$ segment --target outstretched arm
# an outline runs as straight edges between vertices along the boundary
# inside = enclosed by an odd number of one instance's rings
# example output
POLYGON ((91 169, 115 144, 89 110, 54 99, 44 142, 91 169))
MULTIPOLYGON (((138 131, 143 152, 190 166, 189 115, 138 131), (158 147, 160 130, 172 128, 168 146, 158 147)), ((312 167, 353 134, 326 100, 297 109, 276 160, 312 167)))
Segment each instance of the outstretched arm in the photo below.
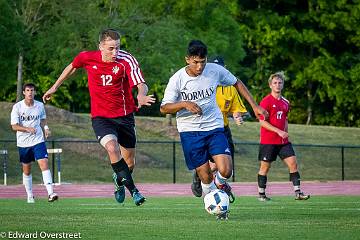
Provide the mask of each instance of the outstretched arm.
POLYGON ((145 105, 146 106, 150 106, 153 102, 154 104, 156 99, 152 96, 154 95, 147 95, 148 91, 148 87, 145 83, 141 83, 137 85, 138 91, 137 97, 138 103, 138 107, 141 108, 141 106, 145 105))
POLYGON ((267 118, 269 113, 256 103, 253 97, 241 80, 238 79, 234 86, 237 90, 247 101, 251 106, 257 118, 258 118, 262 115, 266 117, 267 118))
POLYGON ((52 94, 54 94, 58 88, 59 88, 62 83, 72 75, 73 75, 76 70, 77 69, 72 66, 72 63, 70 63, 63 71, 62 73, 54 84, 43 96, 43 102, 45 103, 51 99, 52 94))

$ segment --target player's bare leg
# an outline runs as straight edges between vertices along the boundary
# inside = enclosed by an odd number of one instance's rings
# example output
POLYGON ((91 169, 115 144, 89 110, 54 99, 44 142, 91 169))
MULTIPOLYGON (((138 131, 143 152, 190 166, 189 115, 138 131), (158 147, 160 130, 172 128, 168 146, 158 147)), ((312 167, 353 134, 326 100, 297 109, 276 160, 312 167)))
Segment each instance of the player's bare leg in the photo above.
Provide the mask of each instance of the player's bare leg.
POLYGON ((212 156, 218 170, 215 174, 215 183, 219 189, 220 189, 224 191, 228 194, 230 202, 231 203, 235 202, 235 197, 233 193, 232 192, 231 187, 227 181, 232 175, 232 163, 231 156, 226 154, 220 154, 212 156))

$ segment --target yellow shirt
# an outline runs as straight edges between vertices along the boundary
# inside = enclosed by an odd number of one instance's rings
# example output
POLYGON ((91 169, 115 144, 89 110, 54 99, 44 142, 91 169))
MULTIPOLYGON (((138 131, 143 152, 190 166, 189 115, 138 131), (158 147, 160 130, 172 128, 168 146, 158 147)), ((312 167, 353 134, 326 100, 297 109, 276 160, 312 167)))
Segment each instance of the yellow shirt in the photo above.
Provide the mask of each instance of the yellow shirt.
POLYGON ((236 88, 233 86, 218 86, 216 92, 216 100, 221 112, 222 112, 224 121, 224 126, 228 126, 229 125, 228 114, 231 113, 237 112, 246 113, 247 111, 238 93, 236 88))

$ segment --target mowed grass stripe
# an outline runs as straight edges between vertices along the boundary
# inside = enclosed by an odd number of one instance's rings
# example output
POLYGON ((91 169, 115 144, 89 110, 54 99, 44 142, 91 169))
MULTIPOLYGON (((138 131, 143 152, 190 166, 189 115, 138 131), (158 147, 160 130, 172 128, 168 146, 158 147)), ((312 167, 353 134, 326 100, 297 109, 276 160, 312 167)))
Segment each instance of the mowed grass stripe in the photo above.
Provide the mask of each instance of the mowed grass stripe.
POLYGON ((162 198, 158 197, 150 198, 144 205, 139 207, 135 206, 131 199, 127 198, 124 205, 116 203, 113 198, 69 199, 61 199, 57 202, 51 204, 46 202, 46 199, 36 199, 36 203, 32 205, 27 204, 24 199, 0 199, 0 232, 12 231, 27 232, 43 231, 50 232, 80 232, 83 239, 211 239, 289 239, 293 238, 310 239, 358 239, 360 232, 360 196, 315 196, 309 200, 300 202, 289 196, 274 196, 272 202, 263 204, 254 197, 238 197, 235 203, 231 205, 230 219, 226 221, 218 221, 204 210, 202 199, 193 197, 162 198))

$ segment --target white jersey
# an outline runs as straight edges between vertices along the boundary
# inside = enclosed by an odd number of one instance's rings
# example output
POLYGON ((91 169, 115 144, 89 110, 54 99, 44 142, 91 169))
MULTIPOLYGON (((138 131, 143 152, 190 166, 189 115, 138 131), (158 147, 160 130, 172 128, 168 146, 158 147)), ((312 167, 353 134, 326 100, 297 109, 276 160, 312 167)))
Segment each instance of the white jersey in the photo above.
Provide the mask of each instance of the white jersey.
POLYGON ((161 105, 183 101, 190 101, 196 103, 202 110, 202 115, 194 114, 185 109, 178 111, 176 115, 178 132, 199 131, 209 131, 218 128, 224 127, 222 114, 216 102, 216 89, 218 85, 224 85, 226 86, 235 84, 237 80, 235 76, 226 69, 219 65, 214 63, 207 63, 201 75, 194 77, 189 76, 186 72, 185 67, 176 72, 170 79, 167 85, 161 105))
POLYGON ((46 115, 44 105, 43 103, 35 100, 33 106, 27 106, 24 100, 18 102, 13 106, 11 114, 11 125, 18 124, 24 127, 32 127, 36 129, 36 133, 34 134, 26 132, 19 131, 18 130, 16 134, 17 138, 17 147, 30 147, 45 141, 43 132, 40 123, 42 119, 46 119, 46 115))

